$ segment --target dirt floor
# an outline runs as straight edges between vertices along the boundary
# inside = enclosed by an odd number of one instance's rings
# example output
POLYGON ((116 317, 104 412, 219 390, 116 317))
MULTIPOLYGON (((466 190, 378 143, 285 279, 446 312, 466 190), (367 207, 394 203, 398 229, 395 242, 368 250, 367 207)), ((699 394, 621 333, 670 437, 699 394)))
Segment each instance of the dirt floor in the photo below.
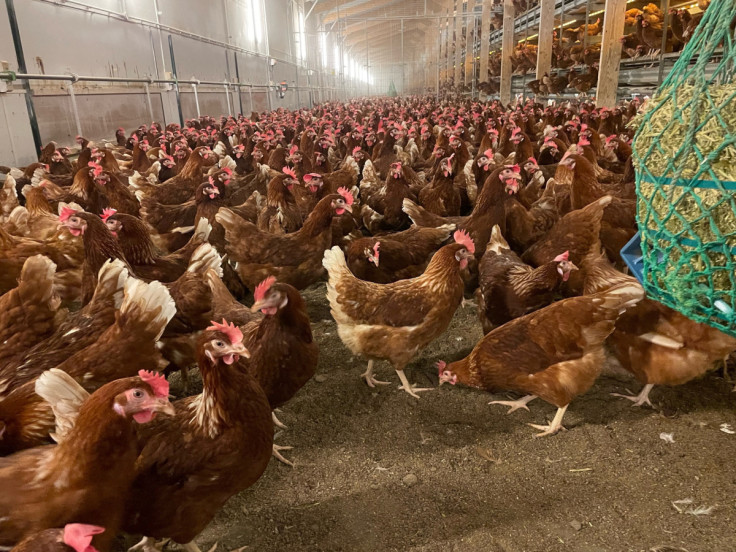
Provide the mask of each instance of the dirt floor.
MULTIPOLYGON (((573 401, 565 417, 566 432, 537 440, 527 423, 551 420, 556 408, 539 400, 530 403, 531 412, 519 411, 507 416, 503 407, 486 403, 507 397, 449 385, 422 394, 420 401, 397 389, 398 379, 387 363, 378 365, 378 377, 395 383, 376 390, 369 389, 358 376, 366 368, 363 360, 352 356, 340 341, 324 295, 324 283, 305 291, 315 334, 321 348, 318 374, 278 415, 289 428, 277 435, 276 443, 295 447, 285 453, 296 464, 293 469, 274 460, 257 485, 231 499, 197 541, 204 552, 217 542, 219 552, 243 548, 259 551, 521 551, 736 551, 736 436, 720 429, 724 423, 736 430, 736 395, 719 372, 678 388, 655 388, 651 395, 654 408, 632 408, 630 402, 609 396, 610 392, 640 391, 640 384, 623 376, 602 376, 591 391, 573 401), (671 434, 674 443, 665 441, 661 434, 671 434)), ((449 330, 420 355, 408 370, 409 380, 425 387, 437 387, 436 361, 465 357, 482 335, 474 307, 460 307, 449 330)))

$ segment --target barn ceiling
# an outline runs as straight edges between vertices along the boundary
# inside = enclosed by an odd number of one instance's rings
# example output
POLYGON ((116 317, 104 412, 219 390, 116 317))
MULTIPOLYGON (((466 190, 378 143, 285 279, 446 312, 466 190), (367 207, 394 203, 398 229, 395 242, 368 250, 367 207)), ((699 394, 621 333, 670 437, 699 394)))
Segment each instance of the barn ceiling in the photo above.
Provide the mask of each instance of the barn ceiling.
MULTIPOLYGON (((418 59, 420 54, 426 51, 427 33, 438 33, 438 21, 430 17, 444 15, 447 6, 454 6, 454 0, 317 0, 304 3, 306 11, 314 6, 311 17, 317 17, 326 30, 332 30, 344 38, 345 48, 357 59, 366 59, 372 67, 381 64, 400 63, 402 58, 402 27, 401 18, 404 17, 403 48, 403 58, 406 63, 418 59)), ((476 0, 470 0, 474 6, 476 0)))

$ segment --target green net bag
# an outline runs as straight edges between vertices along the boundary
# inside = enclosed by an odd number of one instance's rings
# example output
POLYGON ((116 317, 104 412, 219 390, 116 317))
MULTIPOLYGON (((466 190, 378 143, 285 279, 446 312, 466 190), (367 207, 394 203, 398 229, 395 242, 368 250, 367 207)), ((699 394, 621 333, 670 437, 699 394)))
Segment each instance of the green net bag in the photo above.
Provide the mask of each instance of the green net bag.
POLYGON ((736 60, 732 22, 736 13, 736 0, 713 0, 691 40, 685 48, 670 74, 636 119, 637 132, 632 145, 638 203, 637 219, 640 231, 643 266, 642 283, 650 296, 699 322, 705 322, 736 337, 736 207, 734 195, 736 187, 736 85, 732 82, 736 60))

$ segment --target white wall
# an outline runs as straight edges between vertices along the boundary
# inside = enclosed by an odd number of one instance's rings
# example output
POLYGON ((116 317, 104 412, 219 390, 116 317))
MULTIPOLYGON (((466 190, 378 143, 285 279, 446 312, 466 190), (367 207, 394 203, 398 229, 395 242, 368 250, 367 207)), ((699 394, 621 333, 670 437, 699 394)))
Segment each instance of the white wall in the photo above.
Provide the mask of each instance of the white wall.
MULTIPOLYGON (((236 82, 235 55, 238 63, 239 82, 262 86, 251 91, 242 87, 240 96, 244 113, 282 107, 293 109, 326 99, 347 97, 346 93, 333 90, 306 90, 307 85, 332 89, 343 83, 337 76, 322 74, 316 16, 307 21, 307 60, 300 60, 294 43, 295 15, 305 9, 301 0, 14 0, 28 74, 73 74, 82 76, 171 79, 172 63, 168 41, 171 35, 178 80, 196 79, 219 82, 236 82), (289 91, 284 99, 262 87, 269 83, 288 82, 289 91), (272 68, 268 63, 271 57, 278 61, 272 68)), ((142 84, 78 81, 74 87, 83 135, 91 139, 111 138, 119 125, 129 130, 151 119, 142 84)), ((15 81, 5 93, 0 92, 0 165, 22 165, 36 158, 21 81, 15 81)), ((32 84, 42 143, 54 140, 61 144, 73 144, 77 131, 66 82, 35 79, 32 84)), ((165 123, 179 121, 176 97, 171 86, 152 84, 150 90, 154 118, 165 123)), ((228 113, 224 85, 202 85, 198 89, 200 113, 215 116, 228 113)), ((19 70, 4 2, 0 8, 0 60, 7 61, 12 72, 19 70)), ((183 118, 196 117, 193 89, 190 85, 180 84, 183 118)), ((230 103, 236 113, 241 110, 236 91, 231 87, 230 103)))

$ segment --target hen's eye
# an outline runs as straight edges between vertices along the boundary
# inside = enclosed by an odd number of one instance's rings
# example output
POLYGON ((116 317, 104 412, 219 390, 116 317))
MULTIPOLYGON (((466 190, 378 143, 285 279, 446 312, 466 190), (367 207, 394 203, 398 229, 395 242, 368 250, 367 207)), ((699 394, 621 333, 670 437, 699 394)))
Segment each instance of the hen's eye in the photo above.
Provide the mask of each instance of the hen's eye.
POLYGON ((220 348, 224 347, 224 342, 220 341, 216 341, 215 343, 216 347, 220 348))
POLYGON ((136 389, 136 390, 133 391, 133 397, 137 399, 139 399, 143 398, 144 394, 141 390, 136 389))

